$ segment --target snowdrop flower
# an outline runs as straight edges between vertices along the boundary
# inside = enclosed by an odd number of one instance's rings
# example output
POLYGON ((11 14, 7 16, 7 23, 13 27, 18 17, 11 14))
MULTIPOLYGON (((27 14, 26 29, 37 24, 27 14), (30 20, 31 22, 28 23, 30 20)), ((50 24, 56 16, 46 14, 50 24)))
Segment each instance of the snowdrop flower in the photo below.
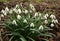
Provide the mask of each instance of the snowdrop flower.
POLYGON ((27 23, 27 20, 25 18, 23 22, 26 23, 27 23))
POLYGON ((21 13, 21 9, 18 9, 18 13, 20 14, 21 13))
POLYGON ((17 25, 16 20, 13 20, 12 24, 13 24, 17 25))
POLYGON ((28 13, 28 10, 25 10, 25 14, 28 13))
POLYGON ((2 9, 1 12, 4 13, 6 12, 2 9))
POLYGON ((18 10, 15 8, 13 8, 13 11, 16 13, 18 13, 18 10))
POLYGON ((43 26, 41 25, 39 28, 39 30, 43 30, 43 26))
POLYGON ((50 15, 46 14, 44 15, 47 17, 50 15))
POLYGON ((36 12, 34 16, 34 17, 38 16, 38 12, 36 12))
POLYGON ((28 5, 32 8, 34 7, 32 4, 28 5))
POLYGON ((17 15, 17 19, 21 19, 21 16, 19 15, 17 15))
POLYGON ((44 18, 47 19, 47 16, 45 14, 44 18))
POLYGON ((54 24, 49 25, 52 27, 54 27, 54 24))
POLYGON ((7 14, 5 11, 4 15, 6 16, 7 14))
POLYGON ((48 24, 48 21, 46 20, 43 22, 46 24, 48 24))
POLYGON ((56 19, 55 15, 51 14, 50 17, 52 19, 56 19))
POLYGON ((28 11, 31 13, 32 13, 32 10, 28 11))
POLYGON ((32 23, 31 22, 30 27, 34 27, 34 23, 32 23))
POLYGON ((56 18, 55 22, 58 23, 58 20, 56 18))
POLYGON ((15 7, 16 8, 20 7, 19 6, 18 3, 15 7))
POLYGON ((3 13, 2 15, 1 13, 1 17, 4 17, 3 13))
POLYGON ((8 9, 10 8, 6 7, 5 10, 7 12, 10 10, 8 9))
POLYGON ((35 11, 35 8, 33 6, 32 10, 35 11))
POLYGON ((35 9, 33 5, 31 4, 30 3, 30 7, 34 12, 35 10, 35 9))
POLYGON ((55 21, 53 18, 52 22, 54 23, 58 23, 58 22, 57 18, 55 21))
POLYGON ((12 8, 9 12, 11 15, 13 12, 12 8))

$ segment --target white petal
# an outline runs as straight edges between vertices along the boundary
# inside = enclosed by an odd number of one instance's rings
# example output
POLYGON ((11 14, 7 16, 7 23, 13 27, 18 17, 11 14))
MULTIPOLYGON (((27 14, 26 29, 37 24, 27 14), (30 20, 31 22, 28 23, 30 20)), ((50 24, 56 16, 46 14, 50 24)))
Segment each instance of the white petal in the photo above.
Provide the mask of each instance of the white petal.
POLYGON ((9 11, 9 8, 7 7, 6 6, 5 11, 9 11))
POLYGON ((2 15, 1 13, 1 17, 4 17, 3 13, 2 15))
POLYGON ((16 21, 14 19, 12 23, 13 24, 17 25, 16 21))
POLYGON ((48 24, 48 21, 47 20, 43 21, 46 23, 44 24, 48 24))
POLYGON ((49 25, 52 27, 54 27, 54 24, 49 25))
POLYGON ((34 27, 34 23, 32 23, 31 22, 30 27, 34 27))
POLYGON ((18 9, 18 13, 20 14, 21 13, 21 9, 18 9))
POLYGON ((23 22, 26 23, 27 23, 27 20, 25 18, 23 22))
POLYGON ((21 19, 21 16, 19 15, 17 15, 17 19, 21 19))
POLYGON ((6 12, 2 9, 1 12, 4 13, 6 12))
POLYGON ((43 26, 41 25, 39 28, 39 30, 43 30, 43 26))
POLYGON ((51 14, 50 17, 52 19, 56 19, 55 15, 51 14))
POLYGON ((28 13, 28 10, 25 10, 25 14, 28 13))

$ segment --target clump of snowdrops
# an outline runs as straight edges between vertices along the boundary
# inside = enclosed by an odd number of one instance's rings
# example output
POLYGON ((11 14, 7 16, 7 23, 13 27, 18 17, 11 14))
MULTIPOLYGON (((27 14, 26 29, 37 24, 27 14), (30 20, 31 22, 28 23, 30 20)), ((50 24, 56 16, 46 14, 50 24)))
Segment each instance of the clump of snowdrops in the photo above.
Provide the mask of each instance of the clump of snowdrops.
MULTIPOLYGON (((46 38, 47 37, 54 37, 55 35, 53 33, 47 32, 54 29, 51 28, 53 28, 55 23, 58 23, 58 21, 55 16, 54 14, 49 14, 47 13, 43 14, 45 13, 36 12, 36 10, 32 4, 29 4, 29 5, 28 9, 23 8, 23 6, 22 5, 18 5, 18 4, 13 8, 9 9, 10 8, 6 7, 5 10, 1 10, 1 14, 2 13, 0 16, 3 17, 8 15, 9 17, 9 18, 5 23, 5 27, 11 32, 9 34, 11 37, 9 41, 35 41, 36 36, 37 37, 41 37, 39 36, 45 37, 45 38, 41 38, 43 39, 41 41, 43 40, 48 41, 49 41, 48 38, 46 38)), ((40 40, 39 39, 39 41, 40 41, 40 40)))

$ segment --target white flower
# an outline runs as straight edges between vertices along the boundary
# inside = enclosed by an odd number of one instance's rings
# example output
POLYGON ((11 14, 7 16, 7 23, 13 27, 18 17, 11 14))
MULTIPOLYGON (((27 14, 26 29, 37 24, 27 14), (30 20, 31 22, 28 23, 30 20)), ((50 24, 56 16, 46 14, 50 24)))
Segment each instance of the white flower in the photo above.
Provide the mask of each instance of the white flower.
POLYGON ((33 6, 32 10, 35 11, 35 8, 33 6))
POLYGON ((58 23, 58 22, 57 18, 55 21, 53 18, 52 22, 54 23, 58 23))
POLYGON ((33 5, 31 4, 29 5, 32 10, 35 11, 35 9, 33 5))
POLYGON ((2 9, 1 12, 4 13, 6 12, 2 9))
POLYGON ((47 16, 45 14, 44 19, 47 19, 47 16))
POLYGON ((31 8, 34 7, 32 4, 29 5, 31 8))
POLYGON ((21 19, 21 16, 19 15, 17 15, 17 19, 21 19))
POLYGON ((32 10, 28 11, 31 13, 32 13, 32 10))
POLYGON ((13 8, 13 11, 16 13, 18 13, 18 10, 15 8, 13 8))
POLYGON ((44 15, 47 17, 50 15, 46 14, 44 15))
POLYGON ((16 8, 20 7, 19 6, 18 3, 15 7, 16 8))
POLYGON ((16 21, 14 19, 12 23, 13 24, 17 25, 16 21))
POLYGON ((38 16, 38 12, 36 12, 34 16, 34 17, 38 16))
POLYGON ((54 27, 54 24, 49 25, 52 27, 54 27))
POLYGON ((28 10, 25 10, 25 14, 28 13, 28 10))
POLYGON ((1 13, 1 17, 4 17, 3 13, 2 15, 1 13))
POLYGON ((21 9, 18 9, 18 13, 20 14, 21 13, 21 9))
POLYGON ((4 14, 6 17, 7 13, 8 12, 6 12, 2 14, 4 14))
POLYGON ((50 17, 52 19, 56 19, 55 15, 51 14, 50 17))
POLYGON ((10 10, 8 9, 10 8, 6 7, 5 10, 7 12, 10 10))
POLYGON ((56 18, 55 22, 58 23, 58 20, 56 18))
POLYGON ((30 27, 34 27, 34 23, 32 23, 31 22, 30 27))
POLYGON ((48 24, 48 21, 46 20, 43 22, 46 24, 48 24))
POLYGON ((39 30, 43 30, 43 26, 41 25, 39 28, 39 30))
POLYGON ((25 18, 23 22, 26 23, 27 23, 27 20, 25 18))
POLYGON ((11 15, 13 12, 12 8, 9 12, 11 15))

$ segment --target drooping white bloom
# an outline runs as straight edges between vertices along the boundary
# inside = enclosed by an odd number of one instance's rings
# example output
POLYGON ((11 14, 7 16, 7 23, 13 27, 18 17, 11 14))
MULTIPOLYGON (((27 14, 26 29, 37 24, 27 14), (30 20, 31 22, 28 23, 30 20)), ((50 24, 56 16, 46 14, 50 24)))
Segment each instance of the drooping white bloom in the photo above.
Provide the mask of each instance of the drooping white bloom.
POLYGON ((34 7, 32 4, 28 5, 32 8, 34 7))
POLYGON ((16 13, 18 13, 18 10, 15 8, 13 8, 13 11, 16 13))
POLYGON ((55 15, 51 14, 50 17, 52 19, 56 19, 55 15))
POLYGON ((25 10, 25 14, 28 13, 28 10, 25 10))
POLYGON ((6 7, 5 10, 7 12, 10 10, 8 9, 10 8, 6 7))
POLYGON ((47 17, 50 15, 46 14, 44 15, 47 17))
POLYGON ((32 24, 31 22, 30 27, 34 27, 35 26, 33 22, 32 24))
POLYGON ((58 20, 56 18, 55 22, 58 23, 58 20))
POLYGON ((5 13, 5 10, 2 9, 1 12, 4 13, 5 13))
POLYGON ((2 15, 1 13, 1 17, 4 17, 3 13, 2 15))
POLYGON ((36 12, 34 16, 34 17, 38 16, 38 12, 36 12))
POLYGON ((44 19, 47 19, 47 16, 45 14, 44 19))
POLYGON ((31 13, 32 13, 32 10, 28 11, 31 13))
POLYGON ((4 14, 6 17, 7 13, 7 12, 5 12, 4 14))
POLYGON ((55 21, 53 18, 52 22, 54 23, 58 23, 58 22, 57 18, 55 21))
POLYGON ((18 3, 15 7, 16 8, 20 7, 19 6, 18 3))
POLYGON ((17 19, 21 19, 21 16, 19 15, 17 15, 17 19))
POLYGON ((27 20, 25 18, 23 22, 26 23, 27 23, 27 20))
POLYGON ((48 24, 48 21, 46 20, 43 22, 46 24, 48 24))
POLYGON ((13 24, 17 25, 16 20, 13 20, 12 24, 13 24))
POLYGON ((53 23, 49 26, 54 27, 54 24, 53 23))
POLYGON ((22 12, 21 9, 18 9, 18 13, 20 14, 22 12))
POLYGON ((29 5, 32 10, 35 11, 35 9, 33 5, 31 4, 29 5))
POLYGON ((35 8, 33 6, 32 10, 35 11, 35 8))
POLYGON ((41 25, 39 28, 39 30, 43 30, 44 27, 41 25))

